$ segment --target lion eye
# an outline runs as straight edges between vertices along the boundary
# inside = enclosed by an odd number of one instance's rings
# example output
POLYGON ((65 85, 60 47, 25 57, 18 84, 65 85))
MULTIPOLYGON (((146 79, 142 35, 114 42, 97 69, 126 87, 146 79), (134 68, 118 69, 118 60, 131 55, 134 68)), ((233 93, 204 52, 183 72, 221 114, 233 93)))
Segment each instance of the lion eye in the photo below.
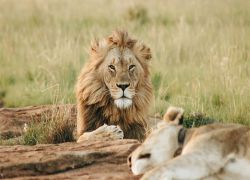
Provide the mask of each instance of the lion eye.
POLYGON ((114 65, 110 65, 108 66, 111 71, 115 71, 115 66, 114 65))
POLYGON ((135 69, 135 65, 130 65, 129 67, 129 71, 133 71, 135 69))

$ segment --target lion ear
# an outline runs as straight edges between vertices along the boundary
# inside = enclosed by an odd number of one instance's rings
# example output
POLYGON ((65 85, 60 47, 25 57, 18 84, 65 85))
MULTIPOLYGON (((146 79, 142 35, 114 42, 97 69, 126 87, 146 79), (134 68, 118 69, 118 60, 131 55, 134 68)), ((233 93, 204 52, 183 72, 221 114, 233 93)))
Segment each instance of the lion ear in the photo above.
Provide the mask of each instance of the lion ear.
POLYGON ((165 114, 163 120, 164 118, 164 121, 170 124, 181 125, 183 124, 183 117, 184 111, 183 109, 178 107, 170 106, 165 114))
POLYGON ((141 54, 144 59, 149 60, 152 58, 151 52, 150 48, 147 47, 143 44, 141 44, 140 51, 141 54))
POLYGON ((142 43, 136 43, 134 47, 134 50, 138 56, 142 59, 149 61, 152 57, 151 51, 149 47, 148 47, 142 43))
POLYGON ((95 40, 91 41, 91 53, 97 53, 99 47, 99 43, 98 39, 93 39, 95 40))
POLYGON ((109 36, 107 39, 110 44, 114 44, 117 45, 117 42, 115 42, 113 36, 109 36))

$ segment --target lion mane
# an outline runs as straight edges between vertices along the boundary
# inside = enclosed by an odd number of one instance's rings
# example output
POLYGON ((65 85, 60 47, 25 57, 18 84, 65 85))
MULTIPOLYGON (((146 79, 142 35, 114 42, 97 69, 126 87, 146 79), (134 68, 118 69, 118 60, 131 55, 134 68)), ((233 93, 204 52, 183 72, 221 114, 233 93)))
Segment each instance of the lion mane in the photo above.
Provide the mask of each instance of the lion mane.
POLYGON ((150 49, 143 44, 134 39, 131 39, 126 31, 114 31, 111 36, 99 41, 95 40, 91 45, 90 58, 88 62, 82 70, 78 78, 76 86, 77 108, 77 135, 80 136, 85 132, 93 131, 104 124, 113 125, 119 125, 124 133, 124 138, 129 139, 134 139, 143 140, 145 137, 147 126, 146 120, 148 116, 148 111, 152 98, 152 87, 149 70, 149 61, 151 58, 151 54, 150 49), (129 48, 132 52, 143 69, 143 77, 140 78, 135 89, 136 94, 133 98, 133 102, 131 106, 122 110, 116 106, 104 81, 101 72, 104 70, 99 68, 103 62, 108 52, 115 47, 122 49, 129 48))

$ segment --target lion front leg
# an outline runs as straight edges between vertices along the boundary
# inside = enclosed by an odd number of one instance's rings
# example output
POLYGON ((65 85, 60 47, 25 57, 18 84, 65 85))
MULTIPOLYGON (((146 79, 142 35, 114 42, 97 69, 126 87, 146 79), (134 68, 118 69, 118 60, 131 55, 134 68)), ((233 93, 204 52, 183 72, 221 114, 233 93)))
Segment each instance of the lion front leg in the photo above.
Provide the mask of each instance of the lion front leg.
POLYGON ((144 175, 141 180, 162 180, 183 179, 202 179, 208 177, 213 179, 213 176, 209 176, 218 172, 225 164, 222 160, 222 158, 217 154, 208 154, 196 152, 193 152, 188 154, 182 155, 171 160, 165 164, 161 165, 146 173, 144 175))
POLYGON ((78 102, 77 107, 77 136, 78 138, 83 134, 85 127, 84 128, 85 125, 83 117, 84 115, 82 114, 84 114, 82 105, 80 105, 82 104, 78 102))
POLYGON ((127 139, 136 139, 140 141, 143 141, 145 138, 146 134, 146 130, 145 126, 137 123, 133 123, 135 124, 131 124, 124 133, 124 138, 127 139))
POLYGON ((112 140, 123 139, 124 136, 123 132, 119 126, 111 125, 109 126, 105 124, 104 125, 95 130, 91 132, 86 132, 78 138, 77 143, 82 142, 88 140, 112 140))

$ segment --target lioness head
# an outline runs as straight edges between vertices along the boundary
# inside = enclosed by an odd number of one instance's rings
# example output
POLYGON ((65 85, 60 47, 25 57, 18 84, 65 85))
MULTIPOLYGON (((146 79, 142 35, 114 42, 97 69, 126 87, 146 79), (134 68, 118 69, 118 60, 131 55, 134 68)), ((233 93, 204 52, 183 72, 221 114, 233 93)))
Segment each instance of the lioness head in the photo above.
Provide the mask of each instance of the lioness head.
POLYGON ((148 61, 151 57, 150 49, 144 45, 128 37, 128 33, 121 31, 115 31, 110 37, 100 41, 97 41, 92 44, 92 55, 96 62, 96 69, 99 73, 105 84, 116 106, 121 109, 130 107, 133 103, 133 98, 136 96, 138 88, 143 81, 148 75, 148 61))
POLYGON ((166 113, 164 117, 164 121, 158 124, 158 128, 151 133, 146 139, 141 146, 140 146, 133 152, 131 154, 128 158, 128 163, 133 173, 133 174, 137 175, 142 174, 156 166, 173 158, 178 148, 178 134, 182 126, 178 124, 180 124, 182 120, 183 113, 183 109, 180 108, 170 107, 166 113))

